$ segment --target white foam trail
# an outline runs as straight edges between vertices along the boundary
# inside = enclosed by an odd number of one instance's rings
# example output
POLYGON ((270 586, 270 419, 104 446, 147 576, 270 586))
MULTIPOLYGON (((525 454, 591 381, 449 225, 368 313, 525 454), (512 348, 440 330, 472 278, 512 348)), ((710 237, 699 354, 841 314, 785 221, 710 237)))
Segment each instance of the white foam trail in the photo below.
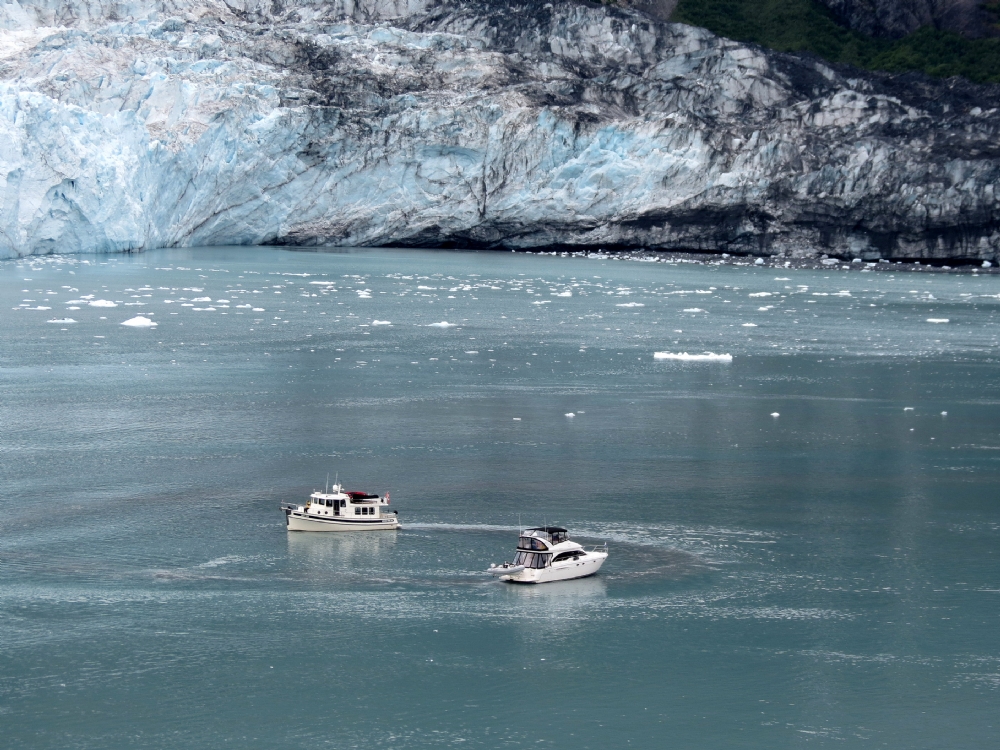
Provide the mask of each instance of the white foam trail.
POLYGON ((157 323, 146 317, 142 316, 137 316, 121 323, 124 326, 143 328, 155 327, 157 323))
POLYGON ((707 352, 700 354, 690 354, 686 352, 679 353, 663 352, 654 352, 654 359, 661 360, 692 361, 697 361, 732 362, 733 358, 731 354, 718 354, 707 352))

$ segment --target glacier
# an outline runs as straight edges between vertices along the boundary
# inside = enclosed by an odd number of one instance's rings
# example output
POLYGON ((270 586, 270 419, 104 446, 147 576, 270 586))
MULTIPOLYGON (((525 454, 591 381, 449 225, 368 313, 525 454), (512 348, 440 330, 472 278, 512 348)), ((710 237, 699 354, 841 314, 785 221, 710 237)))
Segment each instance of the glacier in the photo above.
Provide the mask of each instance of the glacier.
POLYGON ((825 253, 841 257, 1000 260, 1000 128, 998 88, 915 76, 876 75, 722 39, 701 29, 658 21, 632 9, 577 1, 393 0, 25 0, 0 5, 0 258, 59 252, 116 252, 162 247, 252 244, 511 248, 652 248, 805 257, 825 253))

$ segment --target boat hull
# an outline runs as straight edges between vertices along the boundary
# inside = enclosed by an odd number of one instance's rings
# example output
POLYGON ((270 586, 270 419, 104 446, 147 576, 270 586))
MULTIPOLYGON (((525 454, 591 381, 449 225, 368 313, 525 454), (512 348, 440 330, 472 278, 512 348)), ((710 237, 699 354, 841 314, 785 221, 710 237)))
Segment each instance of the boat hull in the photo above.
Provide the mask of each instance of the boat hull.
POLYGON ((286 513, 286 525, 288 531, 337 532, 382 531, 399 530, 401 526, 396 516, 353 520, 355 519, 334 517, 330 518, 316 518, 292 511, 286 513))
POLYGON ((607 558, 607 553, 601 552, 592 552, 585 558, 570 562, 562 563, 556 563, 548 567, 539 569, 527 568, 513 575, 501 576, 499 580, 514 583, 534 584, 570 580, 587 577, 597 573, 607 558))

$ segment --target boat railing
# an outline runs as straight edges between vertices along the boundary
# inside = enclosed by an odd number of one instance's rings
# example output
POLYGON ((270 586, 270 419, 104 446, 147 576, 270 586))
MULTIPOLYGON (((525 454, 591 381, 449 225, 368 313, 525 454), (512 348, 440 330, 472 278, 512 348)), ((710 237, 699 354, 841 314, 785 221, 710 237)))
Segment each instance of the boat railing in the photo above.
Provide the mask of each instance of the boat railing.
POLYGON ((591 548, 590 552, 603 552, 607 553, 608 549, 608 544, 606 542, 601 545, 595 545, 591 548))

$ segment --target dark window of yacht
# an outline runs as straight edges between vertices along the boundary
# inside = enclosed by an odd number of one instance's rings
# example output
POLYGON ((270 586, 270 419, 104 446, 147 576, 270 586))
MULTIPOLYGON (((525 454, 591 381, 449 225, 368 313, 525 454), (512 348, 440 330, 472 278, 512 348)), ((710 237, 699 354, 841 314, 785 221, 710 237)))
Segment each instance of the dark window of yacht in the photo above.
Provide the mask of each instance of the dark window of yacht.
POLYGON ((567 552, 560 553, 553 558, 552 562, 558 562, 568 560, 579 556, 579 551, 571 551, 567 552))
POLYGON ((361 509, 357 507, 355 507, 354 512, 355 515, 360 515, 360 511, 361 509))

